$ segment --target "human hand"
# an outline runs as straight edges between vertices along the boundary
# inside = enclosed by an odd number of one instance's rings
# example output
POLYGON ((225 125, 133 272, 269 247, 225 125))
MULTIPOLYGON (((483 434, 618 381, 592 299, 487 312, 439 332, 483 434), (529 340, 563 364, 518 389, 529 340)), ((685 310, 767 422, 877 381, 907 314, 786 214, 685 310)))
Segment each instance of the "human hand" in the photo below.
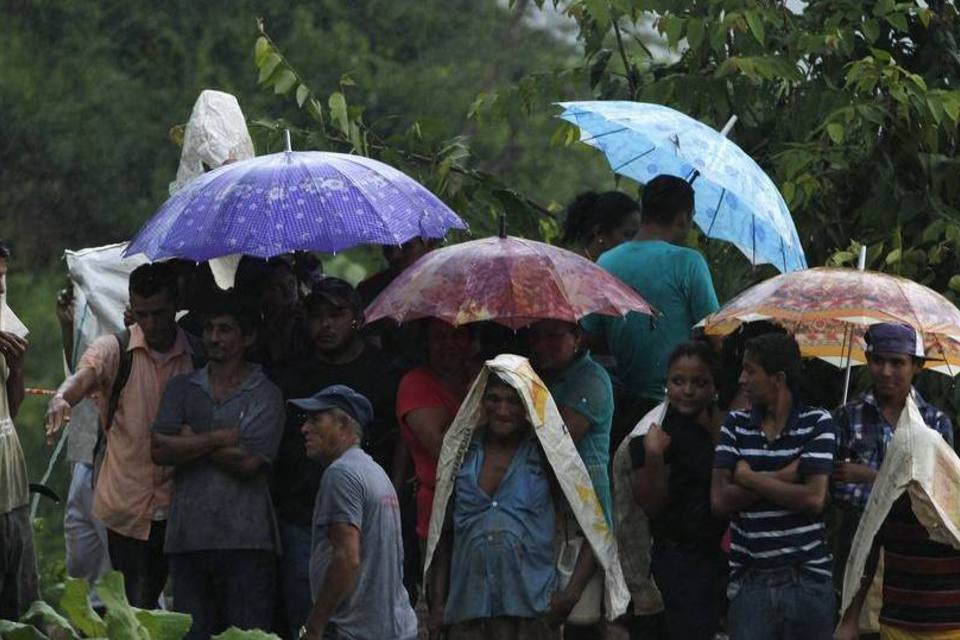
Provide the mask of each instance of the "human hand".
POLYGON ((556 592, 552 595, 550 603, 550 615, 554 623, 559 625, 564 623, 579 600, 582 594, 572 592, 567 589, 563 589, 565 590, 556 592))
POLYGON ((836 629, 833 636, 833 640, 858 640, 859 636, 859 626, 857 617, 850 616, 845 618, 836 629))
POLYGON ((62 428, 65 422, 69 420, 71 406, 62 394, 58 393, 53 396, 49 402, 45 418, 45 427, 46 441, 48 446, 53 444, 57 435, 62 428))
POLYGON ((229 428, 222 428, 212 431, 211 433, 216 439, 221 448, 226 448, 235 446, 239 443, 240 435, 240 428, 231 427, 229 428))
POLYGON ((131 326, 136 322, 129 302, 124 308, 123 317, 123 323, 125 328, 129 328, 131 326))
POLYGON ((733 479, 736 484, 743 486, 748 482, 750 477, 753 473, 753 471, 749 464, 746 460, 740 459, 737 463, 733 475, 733 479))
POLYGON ((645 435, 643 440, 645 452, 650 455, 662 456, 669 446, 672 438, 658 424, 652 424, 645 435))
POLYGON ((843 461, 835 463, 832 479, 836 482, 855 484, 872 484, 876 478, 877 472, 869 466, 857 463, 843 461))
POLYGON ((72 288, 64 288, 59 293, 56 302, 56 314, 58 321, 63 329, 68 329, 72 331, 74 316, 74 294, 72 288))
POLYGON ((0 352, 4 357, 9 369, 14 370, 18 370, 22 368, 24 356, 29 344, 27 340, 9 332, 0 331, 0 352))

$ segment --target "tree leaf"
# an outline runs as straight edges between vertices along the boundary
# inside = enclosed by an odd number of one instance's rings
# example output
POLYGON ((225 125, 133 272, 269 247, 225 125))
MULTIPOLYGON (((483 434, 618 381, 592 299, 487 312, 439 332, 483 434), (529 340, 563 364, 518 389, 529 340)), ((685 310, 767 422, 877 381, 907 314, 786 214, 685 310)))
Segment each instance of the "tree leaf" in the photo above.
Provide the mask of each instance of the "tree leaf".
POLYGON ((298 107, 302 108, 304 104, 308 98, 310 94, 310 90, 306 85, 300 84, 297 89, 296 96, 298 107))
POLYGON ((328 103, 331 114, 331 118, 338 128, 344 135, 349 136, 350 132, 350 125, 347 110, 347 105, 346 100, 343 94, 339 92, 334 92, 329 96, 328 103))
POLYGON ((906 15, 902 13, 891 13, 886 16, 887 21, 898 30, 905 33, 909 31, 906 15))
POLYGON ((699 49, 703 43, 705 33, 704 22, 701 18, 693 17, 687 21, 687 27, 686 34, 687 42, 691 49, 699 49))
POLYGON ((684 25, 684 20, 674 15, 665 15, 660 20, 660 30, 667 36, 669 47, 675 47, 681 38, 684 25))
POLYGON ((753 35, 762 46, 765 42, 765 33, 762 18, 758 12, 754 10, 746 11, 746 20, 753 35))
POLYGON ((268 56, 273 50, 267 39, 261 36, 256 41, 254 55, 255 65, 259 68, 265 63, 268 56))
POLYGON ((189 631, 193 620, 190 615, 170 611, 134 609, 137 620, 147 631, 151 640, 181 640, 189 631))
POLYGON ((590 66, 589 82, 591 88, 595 88, 600 82, 602 78, 613 52, 609 49, 601 49, 596 54, 590 66))
POLYGON ((281 62, 280 56, 275 53, 270 53, 259 68, 260 70, 258 77, 258 82, 261 84, 265 83, 271 76, 277 67, 281 62))
POLYGON ((214 636, 212 640, 280 640, 275 635, 258 630, 241 630, 234 627, 218 635, 214 636))
POLYGON ((948 286, 950 289, 956 292, 960 292, 960 274, 956 274, 958 275, 954 275, 949 279, 948 286))
POLYGON ((898 263, 901 259, 902 251, 899 247, 890 251, 886 257, 885 261, 887 265, 892 265, 898 263))
POLYGON ((826 129, 829 136, 834 143, 835 144, 842 144, 844 139, 844 130, 843 126, 836 122, 832 122, 827 125, 826 129))
POLYGON ((292 87, 297 83, 297 77, 290 69, 283 69, 278 75, 274 83, 274 92, 278 95, 284 95, 289 92, 292 87))

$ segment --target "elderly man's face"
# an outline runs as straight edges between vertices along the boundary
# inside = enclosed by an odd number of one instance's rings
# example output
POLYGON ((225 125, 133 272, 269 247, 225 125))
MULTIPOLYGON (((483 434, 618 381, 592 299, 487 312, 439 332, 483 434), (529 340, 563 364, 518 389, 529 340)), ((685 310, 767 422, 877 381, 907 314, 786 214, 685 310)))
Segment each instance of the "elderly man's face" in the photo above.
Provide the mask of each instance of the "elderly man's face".
POLYGON ((311 413, 301 427, 301 431, 305 438, 305 447, 308 458, 328 464, 337 457, 342 448, 343 432, 344 426, 338 416, 330 410, 311 413))
POLYGON ((493 434, 503 437, 515 435, 517 431, 526 428, 527 424, 523 403, 517 391, 509 386, 497 385, 489 385, 484 393, 483 400, 483 407, 487 420, 488 427, 493 434))

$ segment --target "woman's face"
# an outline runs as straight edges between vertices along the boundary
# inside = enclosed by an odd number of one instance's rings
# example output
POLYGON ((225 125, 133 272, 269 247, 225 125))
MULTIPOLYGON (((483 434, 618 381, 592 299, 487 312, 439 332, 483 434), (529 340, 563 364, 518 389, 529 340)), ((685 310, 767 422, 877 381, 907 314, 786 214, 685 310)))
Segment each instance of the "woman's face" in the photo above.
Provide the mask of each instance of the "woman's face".
POLYGON ((472 349, 472 338, 468 329, 464 326, 456 327, 438 319, 431 319, 427 328, 427 356, 430 366, 437 371, 451 371, 462 370, 471 355, 472 349))
POLYGON ((528 346, 532 363, 537 372, 546 373, 566 368, 575 358, 580 345, 580 334, 575 324, 557 320, 543 320, 531 325, 528 335, 528 346))
POLYGON ((709 367, 697 356, 684 356, 677 359, 669 368, 667 374, 667 394, 670 405, 686 416, 695 416, 711 406, 714 402, 716 391, 715 383, 709 367))

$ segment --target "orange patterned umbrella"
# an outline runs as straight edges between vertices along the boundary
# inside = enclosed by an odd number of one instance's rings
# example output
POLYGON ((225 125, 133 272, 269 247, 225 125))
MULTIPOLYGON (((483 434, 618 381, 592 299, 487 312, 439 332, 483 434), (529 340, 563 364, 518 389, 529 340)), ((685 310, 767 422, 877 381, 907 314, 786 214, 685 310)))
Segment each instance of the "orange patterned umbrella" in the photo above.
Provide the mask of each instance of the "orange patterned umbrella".
POLYGON ((927 367, 951 375, 960 374, 960 309, 944 297, 931 289, 908 279, 884 273, 849 269, 820 267, 781 275, 762 282, 744 291, 703 321, 705 333, 713 335, 727 335, 746 322, 766 320, 779 324, 795 335, 804 355, 821 358, 842 367, 849 357, 854 364, 863 364, 865 360, 862 334, 869 325, 884 322, 897 322, 911 325, 923 336, 928 357, 936 359, 927 362, 927 367))
POLYGON ((634 290, 586 258, 564 249, 535 241, 512 237, 489 237, 436 250, 426 254, 394 280, 367 308, 367 322, 389 317, 400 323, 426 317, 436 317, 455 325, 491 320, 515 329, 542 319, 556 319, 574 322, 591 313, 621 316, 633 311, 653 316, 656 311, 634 290))

